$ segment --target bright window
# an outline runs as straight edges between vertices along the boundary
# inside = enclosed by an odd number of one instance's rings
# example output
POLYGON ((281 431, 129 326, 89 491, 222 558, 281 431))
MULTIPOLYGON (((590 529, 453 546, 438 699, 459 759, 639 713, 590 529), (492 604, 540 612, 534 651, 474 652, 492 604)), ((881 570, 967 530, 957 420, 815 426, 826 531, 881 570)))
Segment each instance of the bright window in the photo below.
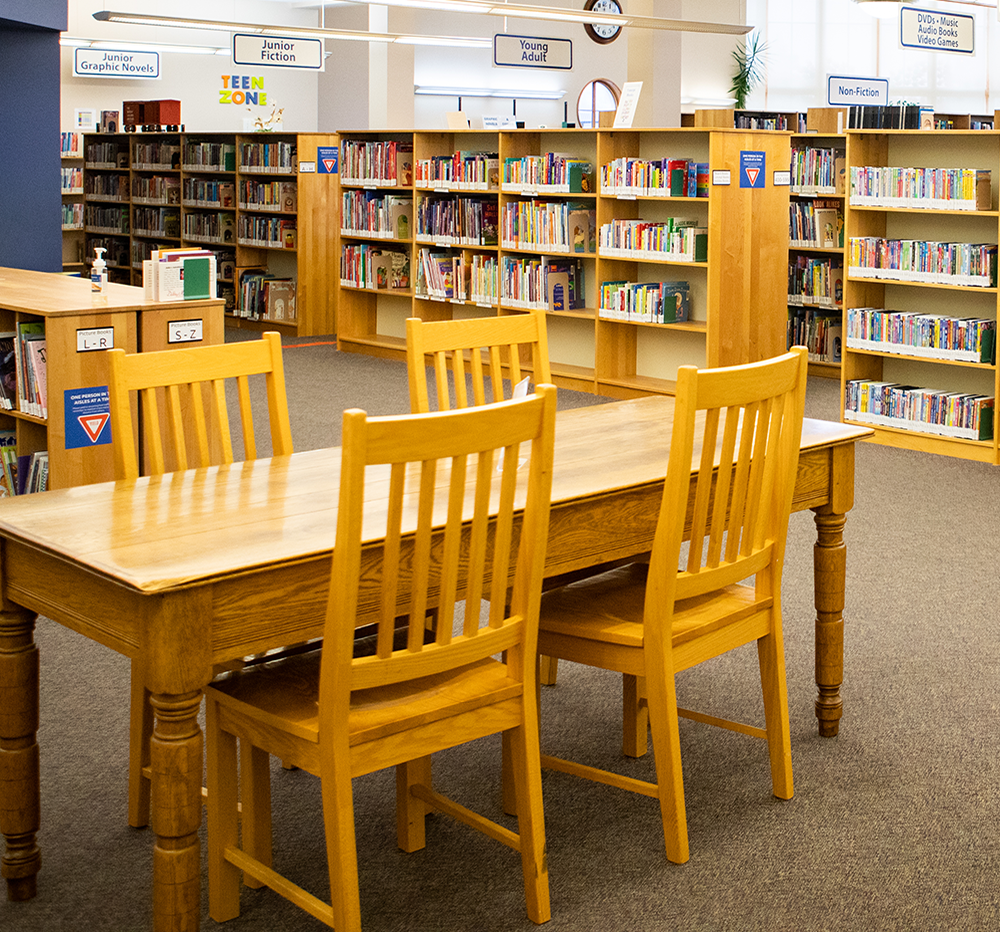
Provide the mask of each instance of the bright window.
POLYGON ((603 111, 616 111, 621 91, 614 83, 606 79, 597 79, 586 84, 579 95, 577 108, 578 126, 582 128, 593 128, 599 124, 598 114, 603 111))

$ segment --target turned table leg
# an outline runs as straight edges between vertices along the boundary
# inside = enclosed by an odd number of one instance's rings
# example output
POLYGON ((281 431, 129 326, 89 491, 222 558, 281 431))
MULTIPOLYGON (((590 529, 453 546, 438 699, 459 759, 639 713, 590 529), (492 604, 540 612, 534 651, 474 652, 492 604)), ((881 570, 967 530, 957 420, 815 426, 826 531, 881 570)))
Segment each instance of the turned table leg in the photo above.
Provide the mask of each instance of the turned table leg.
POLYGON ((36 614, 18 609, 0 612, 0 829, 5 839, 5 850, 0 867, 0 874, 6 880, 8 900, 21 901, 33 898, 37 890, 36 879, 41 863, 41 854, 35 840, 40 823, 39 749, 36 738, 39 720, 39 658, 33 636, 36 614))
POLYGON ((843 613, 845 602, 846 572, 846 547, 843 536, 846 514, 833 512, 829 505, 814 509, 817 532, 817 541, 814 547, 814 580, 816 616, 815 639, 815 676, 818 689, 815 710, 821 736, 829 737, 838 735, 843 703, 840 692, 844 669, 844 628, 843 613))

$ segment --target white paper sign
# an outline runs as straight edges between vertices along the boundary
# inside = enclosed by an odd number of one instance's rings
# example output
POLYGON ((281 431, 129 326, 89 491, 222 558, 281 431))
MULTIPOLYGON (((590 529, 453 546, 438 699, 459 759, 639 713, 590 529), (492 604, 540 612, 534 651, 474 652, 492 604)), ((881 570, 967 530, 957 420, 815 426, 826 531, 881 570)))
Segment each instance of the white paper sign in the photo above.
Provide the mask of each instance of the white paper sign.
POLYGON ((618 128, 631 128, 642 86, 642 81, 637 82, 625 82, 616 112, 613 127, 618 128))

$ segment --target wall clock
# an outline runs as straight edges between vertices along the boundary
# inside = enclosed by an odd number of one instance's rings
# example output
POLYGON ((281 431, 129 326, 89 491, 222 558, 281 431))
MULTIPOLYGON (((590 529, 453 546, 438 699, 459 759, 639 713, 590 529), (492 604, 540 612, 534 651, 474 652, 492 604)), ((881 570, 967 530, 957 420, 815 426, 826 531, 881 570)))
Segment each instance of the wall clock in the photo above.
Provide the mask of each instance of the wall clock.
MULTIPOLYGON (((622 26, 609 24, 588 23, 583 26, 587 34, 594 41, 600 44, 607 44, 615 40, 621 34, 622 26)), ((619 0, 586 0, 584 10, 605 13, 621 14, 622 10, 619 0)))

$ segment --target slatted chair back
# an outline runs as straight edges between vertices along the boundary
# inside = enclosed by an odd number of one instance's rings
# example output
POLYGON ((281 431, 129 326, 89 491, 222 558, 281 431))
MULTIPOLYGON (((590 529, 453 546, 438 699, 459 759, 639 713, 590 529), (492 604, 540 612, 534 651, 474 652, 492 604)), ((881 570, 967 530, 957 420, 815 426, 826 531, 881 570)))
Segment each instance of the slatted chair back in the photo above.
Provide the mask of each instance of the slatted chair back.
POLYGON ((293 451, 279 333, 268 332, 260 340, 128 355, 121 349, 109 351, 109 389, 116 479, 135 479, 140 473, 131 392, 137 392, 141 401, 142 436, 145 459, 142 471, 148 475, 233 462, 233 445, 226 399, 226 379, 236 380, 245 460, 257 458, 249 376, 264 374, 273 455, 290 455, 293 451), (161 429, 161 413, 165 413, 165 429, 161 429))
POLYGON ((796 348, 775 360, 715 370, 679 369, 675 413, 669 464, 647 587, 647 603, 664 605, 667 593, 658 590, 674 577, 671 569, 684 562, 676 576, 673 598, 682 599, 718 590, 755 575, 758 592, 779 581, 800 443, 807 365, 806 351, 796 348), (687 558, 680 557, 685 522, 677 518, 685 514, 692 481, 696 482, 687 558), (692 480, 691 469, 696 462, 697 478, 692 480))
POLYGON ((531 356, 531 373, 535 385, 551 381, 544 311, 533 311, 496 317, 442 321, 423 321, 416 317, 406 321, 407 360, 412 413, 430 412, 427 369, 430 362, 436 387, 438 410, 450 410, 449 370, 452 375, 457 409, 504 399, 504 371, 508 373, 510 386, 517 385, 526 373, 522 368, 522 350, 531 356), (472 396, 470 401, 466 375, 471 376, 472 396), (492 391, 489 398, 486 393, 487 383, 492 391))

